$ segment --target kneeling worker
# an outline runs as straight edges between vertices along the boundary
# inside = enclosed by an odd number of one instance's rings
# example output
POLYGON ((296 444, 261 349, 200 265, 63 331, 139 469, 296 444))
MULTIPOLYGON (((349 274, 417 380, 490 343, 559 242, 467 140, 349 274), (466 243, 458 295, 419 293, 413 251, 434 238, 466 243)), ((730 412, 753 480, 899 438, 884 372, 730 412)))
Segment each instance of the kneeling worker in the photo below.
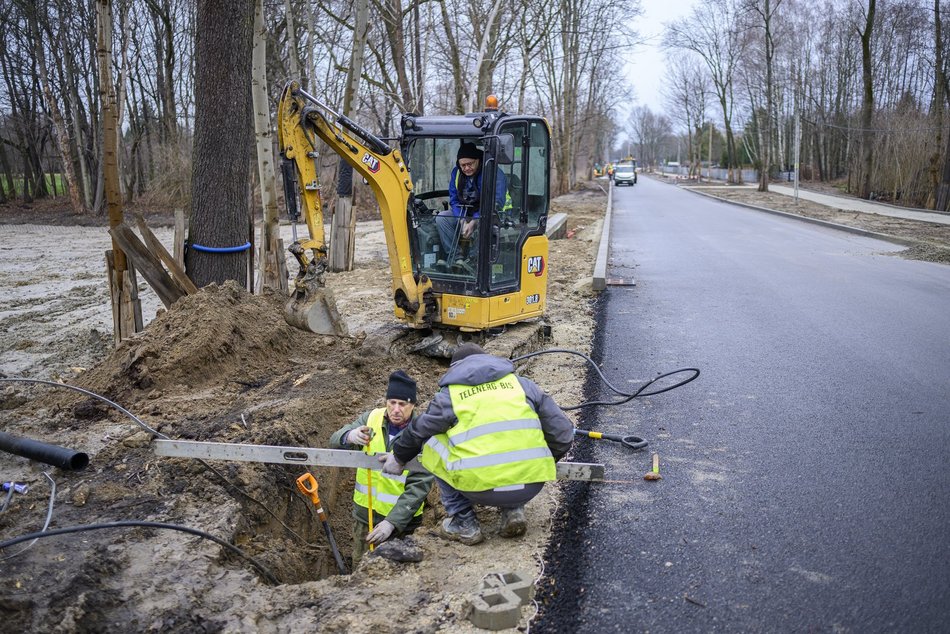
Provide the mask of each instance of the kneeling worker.
MULTIPOLYGON (((354 493, 353 567, 355 567, 366 551, 369 544, 378 545, 393 537, 400 538, 411 533, 421 524, 424 501, 433 483, 433 476, 427 473, 403 471, 393 474, 362 469, 357 469, 354 493), (372 486, 373 531, 369 531, 369 482, 372 486)), ((414 408, 417 401, 416 382, 401 369, 390 374, 386 395, 386 405, 363 413, 358 419, 333 434, 329 444, 331 448, 362 449, 369 454, 389 452, 393 442, 417 416, 414 408)))
POLYGON ((465 343, 455 351, 449 370, 440 380, 441 389, 431 402, 426 413, 408 425, 392 446, 392 456, 379 456, 384 472, 400 473, 404 464, 421 452, 420 463, 435 475, 448 518, 443 521, 440 533, 446 537, 472 546, 484 540, 473 504, 500 507, 501 513, 500 536, 517 538, 526 532, 524 505, 541 491, 544 482, 556 480, 555 462, 570 450, 574 438, 573 425, 553 399, 532 381, 515 375, 511 361, 487 354, 477 344, 465 343))

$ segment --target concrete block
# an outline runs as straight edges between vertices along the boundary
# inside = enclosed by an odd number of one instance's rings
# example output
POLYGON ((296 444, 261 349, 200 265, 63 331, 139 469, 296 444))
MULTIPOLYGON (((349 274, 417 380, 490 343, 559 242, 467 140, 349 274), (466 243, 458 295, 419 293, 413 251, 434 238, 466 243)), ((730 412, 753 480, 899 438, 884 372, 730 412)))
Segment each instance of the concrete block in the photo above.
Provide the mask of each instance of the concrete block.
POLYGON ((508 572, 493 573, 481 581, 481 590, 484 591, 496 588, 504 587, 513 592, 518 596, 522 604, 526 604, 533 599, 535 591, 534 580, 529 576, 521 572, 517 572, 507 571, 508 572))
POLYGON ((552 240, 565 238, 567 233, 567 213, 555 213, 549 217, 546 226, 546 234, 548 238, 552 240))
POLYGON ((518 625, 521 615, 521 601, 518 595, 504 586, 483 591, 475 596, 472 602, 472 608, 468 618, 477 627, 490 630, 498 630, 514 628, 518 625))

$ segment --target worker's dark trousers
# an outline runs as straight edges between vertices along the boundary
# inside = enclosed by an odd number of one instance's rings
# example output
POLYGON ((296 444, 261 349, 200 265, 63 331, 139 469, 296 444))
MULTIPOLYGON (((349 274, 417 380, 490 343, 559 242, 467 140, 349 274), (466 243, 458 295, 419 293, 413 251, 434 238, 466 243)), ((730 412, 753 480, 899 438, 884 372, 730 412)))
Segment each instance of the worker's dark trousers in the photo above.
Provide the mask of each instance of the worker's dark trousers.
POLYGON ((457 255, 462 218, 453 215, 451 211, 442 211, 436 217, 436 224, 439 235, 442 248, 442 253, 440 258, 449 261, 453 260, 457 255))
POLYGON ((441 479, 435 478, 438 484, 443 505, 448 516, 453 516, 471 509, 474 504, 504 508, 513 508, 524 505, 538 494, 543 487, 543 483, 533 483, 478 492, 458 491, 441 479))

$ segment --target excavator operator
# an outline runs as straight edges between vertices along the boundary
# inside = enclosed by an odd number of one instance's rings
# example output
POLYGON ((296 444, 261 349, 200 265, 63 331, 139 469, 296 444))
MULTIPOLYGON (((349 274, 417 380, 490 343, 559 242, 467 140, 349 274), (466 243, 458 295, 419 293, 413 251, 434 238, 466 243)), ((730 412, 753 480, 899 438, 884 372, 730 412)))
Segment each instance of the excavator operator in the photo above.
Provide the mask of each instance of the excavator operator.
MULTIPOLYGON (((476 228, 479 210, 482 182, 482 153, 472 142, 462 142, 458 151, 456 165, 451 172, 448 185, 449 197, 449 209, 442 212, 436 217, 437 227, 446 261, 453 262, 466 254, 459 249, 460 243, 465 244, 469 242, 476 228)), ((511 210, 512 204, 507 187, 507 179, 503 171, 499 168, 496 173, 495 190, 495 204, 497 209, 503 213, 511 210)))

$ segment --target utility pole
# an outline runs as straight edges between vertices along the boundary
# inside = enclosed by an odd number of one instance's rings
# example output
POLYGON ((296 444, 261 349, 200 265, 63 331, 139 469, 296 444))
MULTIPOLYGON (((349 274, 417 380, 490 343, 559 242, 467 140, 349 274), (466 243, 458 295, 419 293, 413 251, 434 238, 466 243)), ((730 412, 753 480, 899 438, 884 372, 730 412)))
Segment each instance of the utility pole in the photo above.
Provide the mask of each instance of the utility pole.
MULTIPOLYGON (((352 209, 353 175, 351 166, 340 157, 338 166, 337 195, 336 209, 331 221, 329 267, 331 271, 348 271, 353 269, 355 251, 355 216, 352 209)), ((351 60, 341 113, 348 118, 353 116, 363 60, 363 50, 368 24, 368 0, 356 0, 354 5, 355 15, 351 60)))

